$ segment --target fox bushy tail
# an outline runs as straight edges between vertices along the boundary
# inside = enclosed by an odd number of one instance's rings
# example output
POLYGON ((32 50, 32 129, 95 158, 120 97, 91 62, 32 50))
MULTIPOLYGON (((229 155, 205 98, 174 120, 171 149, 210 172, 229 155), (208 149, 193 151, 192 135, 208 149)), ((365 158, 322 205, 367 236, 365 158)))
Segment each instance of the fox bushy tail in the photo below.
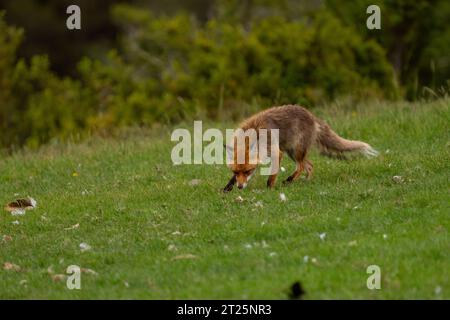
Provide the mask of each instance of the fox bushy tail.
POLYGON ((360 153, 369 158, 378 156, 379 153, 367 143, 361 141, 349 140, 343 138, 337 135, 329 126, 329 125, 320 120, 316 120, 316 142, 322 154, 330 157, 341 158, 345 158, 345 153, 356 152, 360 153))

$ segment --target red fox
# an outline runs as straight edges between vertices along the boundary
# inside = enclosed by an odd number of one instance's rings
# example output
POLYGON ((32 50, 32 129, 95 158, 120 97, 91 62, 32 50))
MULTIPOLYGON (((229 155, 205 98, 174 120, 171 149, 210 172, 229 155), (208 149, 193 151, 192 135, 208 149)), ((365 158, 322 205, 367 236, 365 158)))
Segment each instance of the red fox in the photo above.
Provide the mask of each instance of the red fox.
MULTIPOLYGON (((344 153, 349 152, 358 152, 368 157, 374 157, 378 155, 378 152, 365 142, 349 140, 340 137, 323 121, 317 118, 310 112, 304 108, 296 105, 284 105, 286 106, 273 107, 258 113, 245 120, 240 126, 243 131, 254 129, 257 134, 256 138, 259 139, 259 130, 264 129, 269 130, 274 129, 278 129, 279 137, 277 155, 270 155, 278 158, 278 163, 280 163, 284 152, 296 163, 296 170, 284 181, 288 183, 296 180, 305 171, 307 179, 311 179, 313 172, 313 165, 307 158, 308 152, 313 145, 317 145, 323 155, 340 158, 345 158, 344 153)), ((226 146, 233 154, 233 159, 228 165, 233 172, 233 176, 223 190, 225 192, 231 191, 236 183, 239 189, 244 189, 256 170, 258 161, 250 163, 249 158, 250 141, 245 143, 245 161, 242 163, 236 162, 237 156, 236 138, 234 137, 235 147, 226 146)), ((275 184, 278 172, 277 171, 270 175, 267 181, 267 187, 272 188, 275 184)))

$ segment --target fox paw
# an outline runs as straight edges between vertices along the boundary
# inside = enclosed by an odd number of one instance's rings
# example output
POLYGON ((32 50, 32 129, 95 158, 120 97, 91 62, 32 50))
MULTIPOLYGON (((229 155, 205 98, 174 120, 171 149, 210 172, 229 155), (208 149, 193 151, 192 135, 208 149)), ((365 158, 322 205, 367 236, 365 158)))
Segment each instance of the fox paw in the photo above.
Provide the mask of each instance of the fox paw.
POLYGON ((227 185, 223 190, 224 193, 230 192, 233 188, 232 184, 231 186, 227 185))
POLYGON ((292 183, 294 180, 292 176, 290 176, 285 180, 284 179, 283 184, 286 185, 292 183))

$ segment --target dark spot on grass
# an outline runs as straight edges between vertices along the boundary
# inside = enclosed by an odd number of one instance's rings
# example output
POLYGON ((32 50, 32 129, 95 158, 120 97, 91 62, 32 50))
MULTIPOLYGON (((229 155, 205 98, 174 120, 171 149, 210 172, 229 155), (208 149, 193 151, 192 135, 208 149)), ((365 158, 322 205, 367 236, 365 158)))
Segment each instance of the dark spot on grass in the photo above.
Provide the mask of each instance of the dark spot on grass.
POLYGON ((298 280, 291 285, 289 292, 289 299, 302 299, 302 296, 306 293, 303 288, 300 282, 298 280))

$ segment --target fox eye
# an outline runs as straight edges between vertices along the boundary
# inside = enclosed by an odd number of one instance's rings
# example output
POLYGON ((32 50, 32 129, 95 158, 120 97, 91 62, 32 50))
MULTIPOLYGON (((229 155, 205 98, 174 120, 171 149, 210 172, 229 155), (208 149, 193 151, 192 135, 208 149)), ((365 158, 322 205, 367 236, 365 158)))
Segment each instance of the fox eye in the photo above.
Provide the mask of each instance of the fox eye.
POLYGON ((244 174, 248 175, 252 173, 253 170, 248 170, 244 172, 244 174))

